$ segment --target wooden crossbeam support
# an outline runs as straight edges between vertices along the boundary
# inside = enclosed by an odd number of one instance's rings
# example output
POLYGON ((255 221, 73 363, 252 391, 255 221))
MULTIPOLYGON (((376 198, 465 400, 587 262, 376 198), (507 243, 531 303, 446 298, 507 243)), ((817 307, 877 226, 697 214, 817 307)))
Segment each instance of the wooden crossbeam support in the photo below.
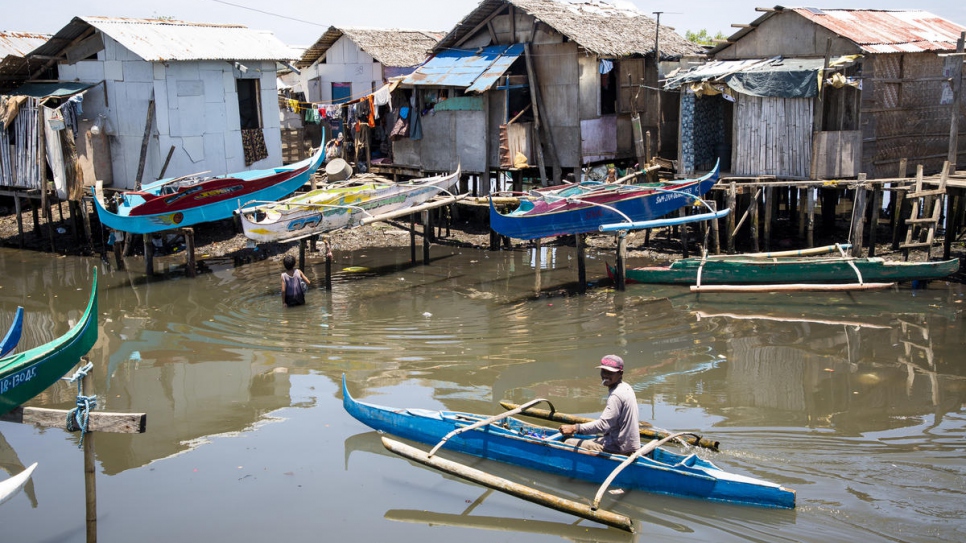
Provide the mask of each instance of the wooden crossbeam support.
MULTIPOLYGON (((95 411, 91 410, 87 430, 91 432, 130 433, 144 433, 146 429, 146 413, 119 413, 95 411)), ((21 406, 16 408, 0 417, 0 421, 35 425, 47 428, 58 428, 65 429, 65 422, 69 410, 21 406)))

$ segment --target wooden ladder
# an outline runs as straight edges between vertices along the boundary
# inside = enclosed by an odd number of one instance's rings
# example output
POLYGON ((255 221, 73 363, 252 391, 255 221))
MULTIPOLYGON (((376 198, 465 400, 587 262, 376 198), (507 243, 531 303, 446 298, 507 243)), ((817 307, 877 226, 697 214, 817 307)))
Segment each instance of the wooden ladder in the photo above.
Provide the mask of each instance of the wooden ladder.
POLYGON ((907 226, 906 241, 899 246, 903 251, 904 257, 908 260, 908 250, 912 248, 925 248, 927 253, 927 260, 931 258, 931 253, 935 232, 940 219, 942 207, 942 196, 946 194, 946 184, 948 176, 949 162, 946 161, 943 168, 938 189, 923 190, 923 165, 918 165, 917 170, 914 191, 906 194, 905 198, 913 200, 910 216, 905 222, 907 226), (931 215, 921 214, 931 206, 931 215), (925 241, 919 241, 924 237, 925 241))

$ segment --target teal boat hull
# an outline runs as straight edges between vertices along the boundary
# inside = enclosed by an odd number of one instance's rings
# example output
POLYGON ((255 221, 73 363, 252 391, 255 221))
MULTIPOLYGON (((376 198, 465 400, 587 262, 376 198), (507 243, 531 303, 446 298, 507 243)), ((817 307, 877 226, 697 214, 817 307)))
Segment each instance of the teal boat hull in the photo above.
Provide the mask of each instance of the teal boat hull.
MULTIPOLYGON (((712 463, 693 455, 681 455, 659 448, 652 453, 641 457, 619 474, 611 486, 684 497, 777 508, 794 508, 796 493, 777 484, 723 471, 712 463)), ((496 423, 453 436, 446 443, 444 449, 594 483, 602 483, 627 456, 604 453, 595 454, 548 438, 557 433, 556 429, 526 424, 514 418, 507 418, 496 423)), ((353 417, 373 429, 429 445, 435 445, 450 432, 489 417, 461 412, 390 408, 357 401, 350 395, 343 375, 342 387, 344 408, 353 417)))
POLYGON ((625 270, 626 283, 674 284, 697 285, 700 271, 700 285, 781 284, 823 284, 893 282, 939 279, 957 272, 960 266, 959 259, 942 261, 914 262, 887 261, 880 258, 743 258, 739 256, 723 258, 709 258, 703 262, 700 258, 681 259, 665 266, 636 267, 625 270))
POLYGON ((0 414, 4 414, 30 400, 54 384, 77 364, 82 356, 88 353, 96 342, 98 334, 97 313, 97 270, 95 266, 90 298, 84 313, 78 322, 64 335, 46 344, 0 359, 0 414))

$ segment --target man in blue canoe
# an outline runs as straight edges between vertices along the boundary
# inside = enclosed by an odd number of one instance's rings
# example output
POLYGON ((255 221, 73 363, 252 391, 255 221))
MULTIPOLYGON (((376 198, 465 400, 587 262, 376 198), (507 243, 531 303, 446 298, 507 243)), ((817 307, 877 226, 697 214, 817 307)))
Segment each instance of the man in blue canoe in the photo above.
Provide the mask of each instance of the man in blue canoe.
POLYGON ((597 420, 579 424, 563 424, 558 428, 562 435, 568 437, 578 434, 600 434, 595 439, 571 438, 565 440, 566 444, 582 447, 589 450, 620 454, 631 454, 640 448, 639 408, 633 388, 622 381, 624 364, 621 357, 611 354, 603 357, 597 367, 600 371, 601 384, 609 389, 605 410, 597 420))

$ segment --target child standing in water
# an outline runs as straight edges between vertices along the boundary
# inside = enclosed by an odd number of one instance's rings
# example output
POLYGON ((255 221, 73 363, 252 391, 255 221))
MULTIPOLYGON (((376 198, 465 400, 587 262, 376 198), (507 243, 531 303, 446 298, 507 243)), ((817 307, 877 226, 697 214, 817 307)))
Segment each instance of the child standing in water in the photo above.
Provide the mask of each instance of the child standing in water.
POLYGON ((311 283, 303 273, 299 269, 295 268, 295 258, 291 255, 286 255, 283 259, 283 263, 285 270, 281 275, 281 288, 283 305, 290 307, 291 306, 304 305, 305 301, 305 291, 311 283))

